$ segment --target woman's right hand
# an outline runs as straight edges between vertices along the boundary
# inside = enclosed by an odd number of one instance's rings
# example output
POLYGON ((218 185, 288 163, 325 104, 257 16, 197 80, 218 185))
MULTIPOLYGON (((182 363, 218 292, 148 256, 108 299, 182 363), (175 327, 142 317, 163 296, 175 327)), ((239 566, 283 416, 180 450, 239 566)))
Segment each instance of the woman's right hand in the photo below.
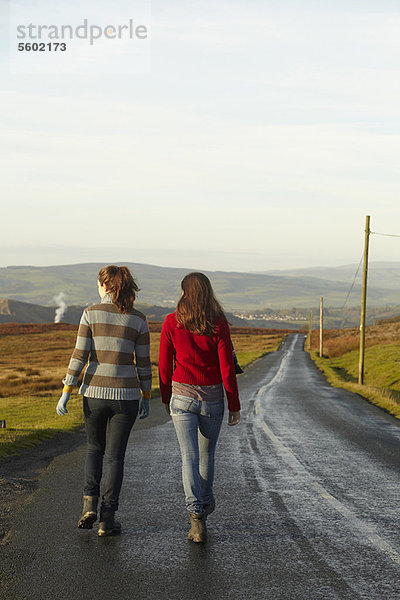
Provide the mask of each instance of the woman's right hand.
POLYGON ((229 411, 228 421, 228 425, 231 426, 237 425, 240 421, 240 410, 238 411, 229 411))
POLYGON ((168 403, 164 403, 164 406, 166 411, 168 415, 169 417, 170 415, 170 407, 169 403, 167 404, 168 403))

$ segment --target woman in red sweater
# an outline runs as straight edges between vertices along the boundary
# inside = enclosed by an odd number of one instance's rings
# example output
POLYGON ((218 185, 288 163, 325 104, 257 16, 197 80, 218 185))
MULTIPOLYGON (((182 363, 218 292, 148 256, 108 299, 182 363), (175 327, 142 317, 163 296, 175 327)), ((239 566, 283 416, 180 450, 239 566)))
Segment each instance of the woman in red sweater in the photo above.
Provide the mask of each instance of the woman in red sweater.
POLYGON ((206 535, 205 521, 207 516, 216 508, 213 494, 214 456, 224 412, 224 387, 226 393, 229 412, 228 425, 236 425, 240 419, 240 405, 228 322, 220 305, 214 295, 209 279, 203 273, 190 273, 181 282, 182 294, 175 312, 166 317, 161 333, 159 363, 160 388, 164 404, 173 421, 180 446, 182 458, 182 478, 191 527, 187 537, 196 542, 204 542, 206 535))

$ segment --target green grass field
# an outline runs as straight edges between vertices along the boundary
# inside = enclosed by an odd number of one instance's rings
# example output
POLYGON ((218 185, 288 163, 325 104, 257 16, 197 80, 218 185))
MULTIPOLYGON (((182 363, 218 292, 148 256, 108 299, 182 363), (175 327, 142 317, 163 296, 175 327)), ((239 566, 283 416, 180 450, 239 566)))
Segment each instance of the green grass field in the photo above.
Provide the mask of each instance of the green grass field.
POLYGON ((70 431, 82 426, 82 401, 80 396, 74 394, 68 405, 68 418, 61 418, 56 414, 55 409, 57 398, 53 396, 46 397, 42 396, 24 396, 11 397, 0 400, 0 418, 6 418, 7 429, 0 429, 0 458, 24 448, 29 448, 51 437, 57 432, 70 431))
MULTIPOLYGON (((7 427, 0 430, 0 458, 39 443, 60 431, 70 431, 83 426, 81 397, 75 390, 68 405, 68 415, 62 418, 57 415, 55 409, 62 390, 62 379, 65 374, 76 339, 76 330, 57 330, 53 324, 48 331, 9 335, 2 335, 0 325, 0 363, 2 370, 0 381, 0 420, 6 420, 7 427)), ((261 329, 232 328, 232 337, 240 364, 244 367, 261 356, 278 348, 285 336, 285 332, 267 333, 261 329)), ((151 323, 151 358, 153 374, 153 401, 160 402, 158 384, 158 352, 161 324, 151 323)), ((7 325, 8 331, 12 330, 12 326, 7 325)))

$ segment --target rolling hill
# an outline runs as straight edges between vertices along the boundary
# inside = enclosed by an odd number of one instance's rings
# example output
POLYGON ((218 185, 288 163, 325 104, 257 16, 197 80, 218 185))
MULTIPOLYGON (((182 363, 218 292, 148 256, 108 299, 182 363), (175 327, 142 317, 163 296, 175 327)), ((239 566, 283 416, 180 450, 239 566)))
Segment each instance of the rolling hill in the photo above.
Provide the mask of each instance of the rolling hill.
MULTIPOLYGON (((343 283, 350 285, 357 269, 357 265, 352 264, 335 267, 316 267, 290 270, 276 271, 266 271, 261 273, 265 275, 276 275, 284 277, 291 277, 298 278, 300 277, 324 279, 329 281, 343 283)), ((370 262, 368 273, 368 285, 370 289, 374 290, 379 288, 383 290, 391 290, 400 292, 400 262, 380 262, 370 262)), ((362 277, 362 266, 360 266, 356 282, 360 285, 362 277)))
MULTIPOLYGON (((326 306, 339 307, 343 304, 356 268, 355 264, 346 267, 308 269, 288 271, 257 273, 221 272, 206 272, 210 278, 218 296, 227 310, 243 308, 260 309, 266 307, 308 307, 317 306, 320 296, 324 296, 326 306)), ((97 273, 104 263, 86 263, 82 264, 42 267, 26 266, 11 266, 0 269, 0 296, 13 300, 29 302, 45 306, 54 305, 54 296, 61 292, 67 293, 67 304, 83 306, 97 301, 97 289, 96 285, 97 273)), ((180 281, 191 269, 161 267, 136 263, 122 263, 128 265, 137 279, 141 288, 138 298, 139 303, 169 307, 174 306, 180 294, 180 281)), ((372 263, 370 267, 370 280, 368 290, 368 301, 371 306, 379 306, 400 304, 400 263, 372 263)), ((360 302, 360 284, 356 283, 348 302, 348 306, 357 306, 360 302)))

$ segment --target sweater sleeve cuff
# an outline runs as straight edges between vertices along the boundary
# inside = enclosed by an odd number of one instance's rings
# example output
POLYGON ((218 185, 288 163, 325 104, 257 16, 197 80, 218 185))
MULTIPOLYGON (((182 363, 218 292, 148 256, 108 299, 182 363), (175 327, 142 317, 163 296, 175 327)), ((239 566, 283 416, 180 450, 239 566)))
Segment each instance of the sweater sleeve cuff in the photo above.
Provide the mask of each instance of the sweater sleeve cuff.
POLYGON ((78 381, 78 376, 73 376, 68 374, 62 379, 62 383, 66 386, 73 386, 77 385, 78 381))
POLYGON ((143 395, 148 392, 151 392, 152 386, 152 381, 151 379, 143 381, 144 380, 140 380, 140 387, 143 395))
POLYGON ((240 411, 241 409, 241 407, 240 402, 238 397, 234 397, 236 398, 227 398, 228 402, 228 407, 229 411, 234 412, 240 411))
POLYGON ((170 387, 169 385, 168 387, 160 386, 162 401, 165 404, 169 404, 171 398, 172 392, 172 386, 170 387))

